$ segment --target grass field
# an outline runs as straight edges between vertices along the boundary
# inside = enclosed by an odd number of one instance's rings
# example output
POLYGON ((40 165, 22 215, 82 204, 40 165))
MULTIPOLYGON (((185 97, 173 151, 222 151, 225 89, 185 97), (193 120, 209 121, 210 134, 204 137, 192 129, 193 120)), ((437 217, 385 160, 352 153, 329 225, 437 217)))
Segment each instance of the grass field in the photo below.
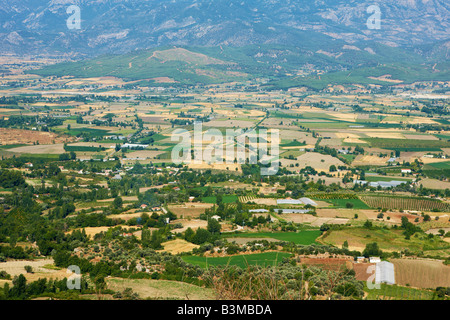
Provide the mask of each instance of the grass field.
POLYGON ((411 178, 397 177, 392 177, 374 176, 370 176, 366 175, 365 180, 370 182, 385 181, 389 182, 394 180, 397 181, 402 181, 409 182, 413 180, 411 178))
POLYGON ((355 155, 351 154, 342 154, 344 155, 340 155, 340 157, 345 159, 349 161, 350 162, 352 162, 356 157, 355 155))
POLYGON ((446 170, 450 169, 450 161, 446 161, 448 162, 444 162, 430 163, 426 165, 429 166, 433 168, 433 169, 437 169, 446 170))
POLYGON ((367 300, 433 300, 433 292, 428 290, 423 290, 406 287, 394 285, 381 284, 379 289, 369 289, 366 285, 364 290, 368 293, 367 300))
POLYGON ((69 135, 76 136, 81 134, 85 134, 89 136, 90 137, 101 137, 107 135, 109 131, 104 130, 100 129, 92 128, 74 128, 69 130, 65 129, 63 131, 64 133, 69 135))
POLYGON ((207 300, 214 299, 214 293, 213 289, 205 288, 186 283, 176 281, 160 280, 138 279, 129 279, 107 278, 107 287, 112 290, 121 292, 127 288, 131 288, 136 293, 143 299, 183 300, 187 299, 202 300, 207 300))
POLYGON ((428 251, 426 250, 448 249, 450 248, 450 244, 436 238, 428 239, 426 235, 417 233, 408 240, 406 240, 402 230, 377 229, 371 230, 364 228, 355 227, 332 231, 322 237, 321 242, 341 247, 346 239, 350 247, 362 251, 368 243, 377 242, 380 249, 387 251, 401 251, 407 248, 413 252, 428 251))
MULTIPOLYGON (((228 196, 223 196, 222 200, 224 204, 229 203, 234 203, 238 201, 238 197, 234 195, 226 195, 228 196)), ((216 196, 212 196, 208 197, 204 197, 202 198, 202 202, 207 203, 211 203, 215 204, 217 201, 217 200, 216 196)))
POLYGON ((364 202, 359 199, 327 199, 326 202, 331 203, 332 203, 334 207, 339 208, 347 208, 347 204, 349 203, 353 205, 352 209, 370 209, 370 207, 364 202))
POLYGON ((213 257, 185 256, 181 258, 186 262, 192 264, 197 265, 203 268, 207 268, 210 266, 228 265, 232 265, 237 266, 244 269, 249 265, 268 266, 272 266, 276 265, 281 262, 283 258, 291 257, 291 253, 271 252, 266 252, 264 253, 232 256, 230 257, 213 257))
POLYGON ((378 148, 393 150, 406 151, 437 151, 443 148, 450 147, 450 142, 446 141, 438 140, 427 140, 405 139, 399 139, 377 138, 364 138, 364 140, 368 142, 371 147, 378 148))
POLYGON ((69 145, 65 147, 65 151, 70 152, 96 152, 105 151, 106 149, 107 148, 101 147, 100 149, 100 147, 82 146, 71 146, 69 145))
POLYGON ((295 244, 306 245, 315 243, 316 239, 321 235, 321 231, 317 230, 304 230, 306 231, 301 231, 297 233, 293 232, 275 232, 273 233, 269 232, 247 233, 243 233, 229 234, 230 237, 237 238, 237 237, 242 238, 270 238, 288 242, 294 242, 295 244))

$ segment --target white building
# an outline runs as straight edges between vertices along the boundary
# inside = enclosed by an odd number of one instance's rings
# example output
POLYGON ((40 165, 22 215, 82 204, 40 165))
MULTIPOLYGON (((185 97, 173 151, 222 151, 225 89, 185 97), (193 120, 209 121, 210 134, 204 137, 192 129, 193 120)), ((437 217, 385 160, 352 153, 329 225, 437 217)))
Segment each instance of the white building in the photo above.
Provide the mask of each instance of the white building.
POLYGON ((380 257, 369 257, 369 262, 372 263, 380 263, 381 261, 380 257))

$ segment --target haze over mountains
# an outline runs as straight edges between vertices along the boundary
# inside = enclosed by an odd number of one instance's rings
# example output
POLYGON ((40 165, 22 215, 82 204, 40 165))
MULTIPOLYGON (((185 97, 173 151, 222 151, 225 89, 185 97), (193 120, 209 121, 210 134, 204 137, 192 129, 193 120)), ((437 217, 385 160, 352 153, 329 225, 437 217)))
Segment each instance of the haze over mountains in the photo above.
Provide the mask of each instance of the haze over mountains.
POLYGON ((0 49, 2 53, 62 53, 71 56, 125 53, 133 50, 151 48, 169 45, 186 46, 217 46, 221 45, 240 46, 259 44, 279 44, 307 48, 312 44, 319 46, 325 51, 330 40, 339 38, 349 45, 363 41, 376 41, 392 46, 410 47, 424 45, 419 51, 428 54, 436 50, 431 44, 441 45, 449 39, 450 21, 450 3, 445 0, 386 0, 378 3, 381 11, 381 30, 369 30, 366 23, 371 14, 366 10, 374 1, 337 0, 206 0, 202 1, 178 0, 0 0, 0 49), (81 8, 81 30, 68 30, 66 21, 70 15, 65 10, 73 3, 81 8))
POLYGON ((212 0, 197 1, 187 0, 50 0, 0 0, 0 53, 62 56, 80 62, 51 66, 37 72, 42 75, 69 75, 85 77, 115 76, 132 81, 167 78, 169 83, 193 84, 198 83, 216 83, 266 77, 279 82, 276 87, 306 84, 311 87, 322 88, 329 83, 366 83, 369 76, 371 83, 382 84, 391 83, 373 79, 388 74, 394 79, 405 82, 424 80, 448 80, 450 65, 450 3, 445 0, 388 0, 380 2, 381 20, 380 29, 369 29, 367 22, 373 13, 366 10, 375 3, 371 1, 325 0, 248 0, 244 1, 212 0), (74 3, 81 9, 81 29, 68 30, 67 19, 72 15, 65 10, 74 3), (333 71, 333 76, 303 77, 333 71), (347 70, 359 70, 350 75, 347 70))

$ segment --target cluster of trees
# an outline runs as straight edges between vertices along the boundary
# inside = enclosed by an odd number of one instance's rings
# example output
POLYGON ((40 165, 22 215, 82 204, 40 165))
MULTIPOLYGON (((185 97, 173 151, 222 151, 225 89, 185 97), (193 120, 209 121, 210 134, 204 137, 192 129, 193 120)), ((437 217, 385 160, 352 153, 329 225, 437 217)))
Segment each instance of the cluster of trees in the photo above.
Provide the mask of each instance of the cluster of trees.
POLYGON ((383 255, 383 251, 379 248, 378 243, 374 242, 372 243, 368 243, 365 248, 362 254, 363 256, 367 258, 370 257, 382 257, 383 255))
MULTIPOLYGON (((11 289, 8 283, 4 284, 3 290, 0 290, 0 299, 5 300, 9 299, 14 300, 22 300, 43 295, 55 294, 56 293, 69 291, 67 284, 67 279, 59 280, 48 280, 45 278, 29 283, 28 284, 25 276, 21 274, 21 275, 14 277, 12 282, 13 286, 11 289)), ((88 290, 88 285, 85 279, 81 278, 80 281, 80 289, 77 293, 92 293, 92 290, 88 290)))
POLYGON ((13 115, 6 119, 0 119, 0 127, 5 128, 23 128, 33 126, 37 126, 38 122, 45 125, 45 127, 51 127, 58 126, 63 124, 63 119, 46 116, 47 117, 29 116, 21 116, 13 115))
POLYGON ((184 239, 189 242, 199 245, 206 243, 214 243, 217 239, 218 241, 221 230, 221 226, 218 221, 214 219, 210 219, 208 222, 207 229, 199 228, 195 231, 190 228, 187 229, 184 234, 184 239))
POLYGON ((48 215, 49 219, 62 219, 66 217, 72 213, 75 212, 76 207, 75 206, 73 203, 65 203, 61 205, 63 206, 58 206, 53 209, 54 210, 49 210, 49 214, 48 215))
MULTIPOLYGON (((0 245, 0 262, 3 262, 7 260, 4 258, 19 259, 25 259, 29 258, 29 254, 21 247, 17 246, 6 245, 2 245, 1 247, 0 245)), ((3 239, 0 238, 0 242, 2 242, 7 239, 3 235, 3 239)))
POLYGON ((63 161, 76 160, 76 153, 74 151, 70 151, 72 152, 60 154, 59 157, 59 161, 63 161))
POLYGON ((417 232, 422 232, 422 229, 419 227, 410 222, 409 221, 407 217, 403 216, 402 215, 401 222, 401 228, 405 229, 404 230, 403 234, 404 234, 406 239, 409 240, 411 236, 415 234, 417 232))
POLYGON ((4 188, 7 188, 22 187, 26 185, 25 180, 20 172, 16 171, 2 169, 1 171, 0 169, 0 186, 4 188))
POLYGON ((148 229, 146 228, 142 230, 142 243, 143 247, 147 248, 151 248, 155 250, 159 250, 163 249, 162 243, 166 241, 167 237, 165 230, 155 230, 152 232, 148 229))

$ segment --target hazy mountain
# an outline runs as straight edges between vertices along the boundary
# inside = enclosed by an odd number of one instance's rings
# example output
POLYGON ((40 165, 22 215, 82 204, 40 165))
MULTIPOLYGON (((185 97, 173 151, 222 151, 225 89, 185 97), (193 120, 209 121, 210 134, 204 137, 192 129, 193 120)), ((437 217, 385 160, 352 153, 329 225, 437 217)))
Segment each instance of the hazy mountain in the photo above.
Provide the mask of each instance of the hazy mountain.
POLYGON ((332 55, 337 53, 329 52, 335 42, 341 48, 346 45, 351 49, 372 52, 375 41, 392 46, 415 47, 416 53, 432 57, 445 55, 449 52, 445 42, 449 37, 450 23, 450 3, 446 0, 385 0, 379 2, 381 14, 381 30, 369 30, 366 23, 371 14, 366 9, 375 2, 363 0, 211 0, 195 1, 187 0, 0 0, 0 53, 65 54, 70 56, 95 55, 106 53, 124 53, 139 49, 152 48, 169 45, 188 46, 239 46, 269 44, 287 45, 315 52, 319 50, 332 55), (81 29, 69 30, 66 23, 70 15, 66 11, 71 4, 79 5, 81 12, 81 29), (365 43, 366 47, 360 48, 359 43, 365 43), (437 48, 434 43, 441 43, 437 48))

